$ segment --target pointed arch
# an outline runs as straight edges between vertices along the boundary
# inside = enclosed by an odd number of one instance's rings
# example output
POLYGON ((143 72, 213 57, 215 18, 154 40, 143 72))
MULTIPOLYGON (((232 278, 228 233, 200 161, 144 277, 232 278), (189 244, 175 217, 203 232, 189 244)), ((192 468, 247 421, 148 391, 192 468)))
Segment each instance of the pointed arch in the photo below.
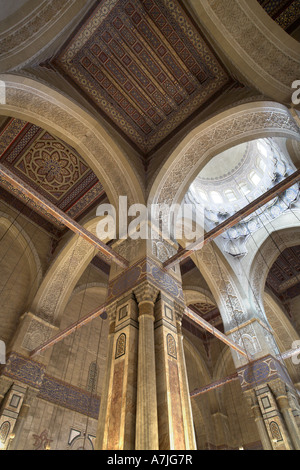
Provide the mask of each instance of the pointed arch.
POLYGON ((157 175, 151 187, 148 199, 149 203, 161 205, 165 204, 169 205, 181 203, 189 187, 204 166, 216 155, 241 143, 259 138, 276 136, 300 140, 300 130, 288 109, 283 105, 273 102, 262 101, 235 106, 209 119, 194 129, 183 139, 164 163, 157 175))
POLYGON ((117 214, 119 209, 119 196, 127 196, 129 205, 144 202, 143 188, 139 179, 126 156, 111 137, 94 117, 73 101, 61 93, 52 89, 48 86, 32 79, 22 77, 17 75, 3 74, 0 78, 5 94, 4 100, 0 105, 0 114, 28 121, 45 129, 75 148, 94 172, 103 186, 111 204, 115 207, 117 214))
MULTIPOLYGON (((48 270, 32 303, 30 310, 38 316, 51 323, 58 324, 72 293, 83 272, 96 254, 93 246, 78 235, 73 235, 58 254, 54 261, 48 270)), ((94 218, 83 226, 92 233, 96 235, 96 229, 99 218, 94 218)))

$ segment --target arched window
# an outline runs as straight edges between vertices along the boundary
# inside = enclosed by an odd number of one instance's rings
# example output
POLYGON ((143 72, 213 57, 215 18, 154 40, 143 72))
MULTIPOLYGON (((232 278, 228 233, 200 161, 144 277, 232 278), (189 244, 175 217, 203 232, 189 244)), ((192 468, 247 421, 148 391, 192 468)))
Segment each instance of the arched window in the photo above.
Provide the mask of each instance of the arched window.
POLYGON ((257 161, 257 166, 263 173, 266 169, 266 165, 265 161, 261 158, 260 157, 257 161))
POLYGON ((233 190, 226 190, 224 193, 227 198, 230 202, 236 201, 237 199, 237 198, 233 190))
POLYGON ((257 145, 257 147, 259 151, 263 156, 267 158, 268 156, 268 152, 265 146, 260 142, 258 142, 257 145))
POLYGON ((250 190, 247 183, 245 182, 243 182, 239 184, 239 187, 241 191, 244 194, 242 195, 246 195, 249 194, 250 190))
POLYGON ((208 201, 208 199, 207 194, 203 191, 199 190, 199 194, 200 196, 204 201, 208 201))
POLYGON ((210 194, 212 201, 216 204, 221 204, 223 203, 223 199, 220 193, 216 191, 211 191, 210 194))
POLYGON ((250 174, 250 179, 253 185, 256 186, 260 183, 261 179, 261 177, 254 171, 253 170, 250 174))

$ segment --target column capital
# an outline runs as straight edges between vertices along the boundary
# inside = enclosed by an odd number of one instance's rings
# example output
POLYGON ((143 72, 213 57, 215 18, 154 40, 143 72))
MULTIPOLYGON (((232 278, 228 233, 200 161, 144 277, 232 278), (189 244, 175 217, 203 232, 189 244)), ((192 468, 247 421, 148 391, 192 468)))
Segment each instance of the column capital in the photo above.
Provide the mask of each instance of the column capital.
POLYGON ((277 399, 282 397, 287 399, 287 391, 286 384, 280 380, 275 380, 269 384, 272 391, 272 392, 276 398, 277 399))
POLYGON ((148 282, 147 281, 134 288, 133 291, 139 305, 142 303, 150 303, 154 305, 156 301, 159 294, 159 289, 154 286, 148 282))

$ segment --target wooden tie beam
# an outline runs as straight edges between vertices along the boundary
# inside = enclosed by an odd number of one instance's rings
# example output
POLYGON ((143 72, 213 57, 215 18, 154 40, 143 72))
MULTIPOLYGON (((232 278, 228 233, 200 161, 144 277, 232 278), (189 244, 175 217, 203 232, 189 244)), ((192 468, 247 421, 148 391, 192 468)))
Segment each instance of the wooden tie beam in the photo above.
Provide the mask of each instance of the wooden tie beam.
MULTIPOLYGON (((105 312, 107 305, 103 304, 100 308, 88 314, 78 321, 74 323, 62 331, 58 333, 51 339, 47 341, 32 351, 31 350, 30 356, 32 357, 36 355, 57 343, 72 333, 90 322, 95 318, 101 315, 105 312)), ((239 346, 233 342, 223 334, 187 307, 184 314, 197 324, 219 339, 227 345, 238 352, 244 356, 248 356, 244 349, 239 346)))
POLYGON ((231 348, 238 352, 240 354, 246 357, 249 357, 249 354, 241 347, 232 341, 225 335, 215 328, 209 323, 202 318, 190 309, 191 308, 186 307, 185 311, 185 315, 192 320, 192 321, 200 326, 227 345, 231 348))
POLYGON ((221 387, 227 384, 237 380, 239 379, 239 377, 237 373, 235 373, 225 378, 211 383, 199 389, 197 389, 190 393, 190 398, 195 398, 206 393, 221 387))
POLYGON ((129 267, 129 262, 102 242, 94 235, 81 226, 62 211, 50 202, 48 201, 20 179, 4 166, 0 162, 0 176, 14 188, 21 192, 24 197, 34 202, 61 223, 83 238, 96 248, 101 253, 112 262, 114 262, 123 268, 129 267))
MULTIPOLYGON (((206 393, 221 387, 227 384, 237 380, 239 379, 239 377, 237 373, 235 373, 225 378, 211 383, 203 387, 190 392, 190 396, 191 398, 195 398, 206 393)), ((278 359, 286 360, 296 355, 300 355, 300 347, 294 349, 292 349, 285 352, 277 356, 277 360, 278 359)), ((299 390, 297 394, 300 394, 299 390)))
POLYGON ((83 318, 72 324, 61 332, 57 333, 58 334, 38 347, 30 352, 30 356, 32 357, 42 352, 60 341, 65 338, 78 329, 85 325, 89 323, 94 319, 100 316, 102 319, 106 319, 106 304, 103 304, 101 307, 83 317, 83 318))
POLYGON ((300 170, 298 170, 291 175, 242 209, 207 233, 200 239, 191 244, 185 249, 181 250, 163 264, 164 268, 169 270, 201 248, 205 245, 213 240, 230 228, 234 226, 239 222, 250 215, 258 209, 263 206, 288 189, 300 180, 300 170))
POLYGON ((297 355, 300 355, 300 347, 298 347, 287 351, 283 353, 278 356, 278 359, 286 360, 297 355))

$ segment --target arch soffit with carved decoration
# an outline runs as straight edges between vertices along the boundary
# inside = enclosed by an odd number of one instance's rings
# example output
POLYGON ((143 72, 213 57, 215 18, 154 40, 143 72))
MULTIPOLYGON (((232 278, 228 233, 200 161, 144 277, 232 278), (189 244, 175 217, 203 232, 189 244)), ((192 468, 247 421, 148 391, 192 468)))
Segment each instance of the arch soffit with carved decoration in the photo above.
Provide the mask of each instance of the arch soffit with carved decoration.
MULTIPOLYGON (((3 225, 8 232, 12 234, 14 242, 19 245, 23 253, 21 260, 24 254, 29 266, 32 283, 31 293, 35 292, 41 281, 42 277, 42 268, 39 256, 36 249, 29 236, 23 228, 8 214, 0 210, 0 225, 3 225)), ((32 299, 28 299, 29 303, 32 299)))
POLYGON ((279 103, 271 102, 256 102, 236 106, 215 116, 198 126, 183 139, 169 157, 160 170, 149 192, 148 202, 154 204, 174 204, 181 203, 189 187, 200 172, 211 159, 218 154, 242 143, 263 137, 283 137, 289 139, 300 140, 300 130, 288 109, 279 103))
POLYGON ((52 44, 56 44, 64 40, 64 34, 71 30, 82 16, 86 14, 93 2, 92 0, 49 0, 31 0, 20 2, 6 2, 5 9, 5 15, 0 23, 1 36, 0 41, 1 56, 0 61, 0 73, 15 69, 25 65, 47 48, 52 44))
MULTIPOLYGON (((79 279, 93 258, 96 254, 96 250, 90 243, 79 236, 74 234, 58 254, 46 274, 32 303, 31 311, 45 320, 55 324, 58 324, 66 306, 79 279)), ((94 218, 83 226, 91 233, 96 234, 96 229, 99 218, 94 218)))
POLYGON ((274 221, 268 232, 265 233, 265 237, 255 242, 255 251, 252 255, 252 259, 248 259, 248 260, 244 267, 245 275, 249 280, 249 296, 254 297, 254 301, 258 301, 261 306, 264 293, 265 285, 269 271, 281 252, 288 248, 300 244, 300 227, 299 223, 300 215, 300 210, 297 211, 298 217, 295 224, 285 225, 285 215, 281 216, 281 218, 274 221))
POLYGON ((103 186, 110 203, 114 205, 117 213, 119 208, 119 196, 127 196, 129 205, 136 203, 144 203, 143 189, 133 168, 126 156, 100 124, 80 106, 62 94, 35 80, 11 74, 2 74, 0 78, 5 88, 5 104, 0 103, 0 114, 28 121, 47 130, 73 147, 82 157, 94 172, 103 186))
POLYGON ((292 92, 291 88, 293 81, 298 80, 300 69, 300 44, 285 31, 273 20, 256 0, 188 0, 187 4, 193 12, 198 21, 213 39, 216 46, 225 56, 230 64, 235 68, 237 74, 260 91, 263 95, 287 104, 291 103, 292 92))

